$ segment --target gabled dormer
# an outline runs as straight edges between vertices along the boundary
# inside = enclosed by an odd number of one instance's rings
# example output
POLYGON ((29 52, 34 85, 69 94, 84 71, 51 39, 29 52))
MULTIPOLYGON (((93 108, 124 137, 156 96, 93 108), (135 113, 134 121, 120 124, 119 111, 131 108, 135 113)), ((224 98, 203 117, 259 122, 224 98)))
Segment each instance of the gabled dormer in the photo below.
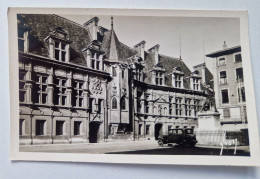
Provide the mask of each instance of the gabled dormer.
POLYGON ((191 76, 186 77, 189 79, 190 85, 190 89, 197 91, 201 91, 201 77, 202 79, 201 75, 200 75, 198 70, 196 70, 189 75, 191 76))
POLYGON ((82 50, 84 56, 86 61, 87 66, 93 69, 98 70, 104 70, 103 59, 104 51, 101 50, 101 43, 96 40, 95 40, 88 44, 87 47, 82 50))
POLYGON ((52 59, 64 62, 70 62, 70 45, 71 41, 68 39, 68 35, 66 31, 62 28, 60 27, 56 27, 45 39, 45 40, 48 44, 49 53, 49 57, 52 59))
POLYGON ((173 67, 172 76, 172 86, 176 88, 183 88, 184 86, 184 74, 181 69, 180 67, 175 67, 174 69, 173 67))

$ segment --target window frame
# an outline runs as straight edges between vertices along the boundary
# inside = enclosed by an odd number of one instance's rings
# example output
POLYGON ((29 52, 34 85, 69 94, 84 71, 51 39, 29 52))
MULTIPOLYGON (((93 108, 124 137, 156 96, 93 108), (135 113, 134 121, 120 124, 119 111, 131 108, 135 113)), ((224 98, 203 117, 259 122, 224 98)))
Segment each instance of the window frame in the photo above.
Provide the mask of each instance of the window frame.
POLYGON ((227 64, 226 61, 226 56, 222 56, 218 57, 218 58, 217 62, 218 66, 225 66, 227 64), (220 59, 224 59, 224 62, 220 63, 220 59))
POLYGON ((67 92, 67 88, 66 84, 68 79, 66 78, 57 76, 55 80, 56 81, 58 81, 58 83, 55 83, 55 87, 57 90, 57 94, 54 95, 57 95, 58 99, 58 104, 55 105, 63 106, 67 106, 67 95, 66 90, 67 92), (63 98, 65 98, 65 104, 63 104, 63 98), (65 85, 63 85, 63 83, 61 82, 65 81, 65 85))
POLYGON ((221 89, 221 104, 226 105, 224 104, 229 104, 230 100, 229 91, 228 89, 221 89), (223 103, 223 91, 227 91, 227 95, 228 99, 226 103, 223 103))
POLYGON ((227 71, 225 70, 221 70, 223 71, 219 71, 219 85, 224 85, 228 84, 228 78, 227 71), (225 78, 221 78, 221 72, 225 72, 226 73, 226 77, 225 78), (224 79, 224 81, 222 84, 221 79, 224 79))
POLYGON ((47 74, 37 73, 36 72, 35 77, 38 77, 36 78, 40 80, 36 81, 35 80, 35 85, 37 85, 39 90, 37 91, 36 91, 38 99, 38 103, 35 104, 44 104, 44 105, 48 104, 48 94, 47 90, 48 86, 48 76, 47 74), (43 83, 43 77, 47 78, 46 79, 46 83, 43 83), (45 103, 43 103, 43 96, 45 96, 45 103), (43 91, 43 86, 47 87, 46 88, 45 91, 43 91))
POLYGON ((83 95, 84 91, 84 81, 79 80, 75 80, 74 83, 75 99, 76 100, 75 103, 76 107, 84 107, 84 93, 83 95), (82 85, 79 84, 83 83, 82 84, 82 85))
POLYGON ((111 109, 115 109, 114 110, 118 109, 118 102, 116 97, 113 97, 111 100, 111 109))
POLYGON ((242 58, 242 53, 240 52, 235 53, 233 55, 234 63, 242 63, 243 59, 242 58), (236 59, 236 55, 240 55, 241 59, 241 61, 237 62, 236 59))
POLYGON ((237 67, 239 68, 235 68, 236 82, 243 82, 244 80, 244 74, 243 67, 237 67), (242 78, 240 79, 236 78, 238 77, 237 72, 238 69, 241 69, 242 71, 242 78), (242 81, 239 81, 240 80, 242 81))
POLYGON ((67 57, 66 57, 68 52, 67 47, 68 44, 61 41, 55 39, 54 41, 53 39, 54 43, 54 59, 55 59, 59 61, 65 62, 67 61, 67 57), (56 57, 56 51, 58 51, 59 56, 58 60, 56 57), (56 42, 57 43, 59 44, 57 48, 56 46, 56 42), (63 50, 62 45, 64 45, 64 49, 63 50), (63 58, 63 52, 64 54, 64 61, 63 58))

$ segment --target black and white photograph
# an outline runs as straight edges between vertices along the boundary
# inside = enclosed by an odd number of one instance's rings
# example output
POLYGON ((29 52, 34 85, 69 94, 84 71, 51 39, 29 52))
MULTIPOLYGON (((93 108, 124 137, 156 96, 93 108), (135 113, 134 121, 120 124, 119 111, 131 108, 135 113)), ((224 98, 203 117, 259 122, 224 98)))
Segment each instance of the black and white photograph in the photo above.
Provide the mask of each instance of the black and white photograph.
POLYGON ((18 106, 10 130, 15 131, 13 136, 16 140, 17 152, 27 155, 35 153, 44 155, 48 154, 65 156, 72 154, 97 154, 101 156, 155 156, 159 157, 184 156, 213 156, 221 160, 228 157, 232 157, 233 164, 237 163, 235 158, 248 160, 252 159, 252 144, 256 149, 259 144, 251 140, 250 134, 258 133, 257 126, 252 128, 257 120, 255 112, 254 99, 254 94, 248 91, 253 85, 249 79, 251 74, 248 44, 243 45, 245 30, 240 30, 248 25, 240 22, 246 12, 241 12, 242 16, 237 12, 229 16, 217 15, 201 15, 197 12, 192 15, 168 15, 154 15, 148 12, 144 15, 135 14, 135 9, 131 13, 113 13, 113 9, 106 13, 93 10, 86 13, 63 13, 53 9, 45 13, 21 12, 13 13, 12 18, 16 26, 13 31, 16 35, 13 41, 13 45, 15 53, 10 67, 16 76, 11 82, 16 87, 13 93, 17 97, 12 99, 13 103, 18 106), (254 111, 249 115, 249 110, 254 111))

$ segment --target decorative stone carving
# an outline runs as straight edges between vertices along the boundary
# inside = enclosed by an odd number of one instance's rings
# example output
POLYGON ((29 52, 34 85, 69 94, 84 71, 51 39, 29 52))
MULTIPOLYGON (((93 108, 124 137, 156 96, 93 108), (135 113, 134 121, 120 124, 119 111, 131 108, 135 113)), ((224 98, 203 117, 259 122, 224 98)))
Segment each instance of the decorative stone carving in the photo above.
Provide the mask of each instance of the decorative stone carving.
POLYGON ((90 84, 90 90, 92 94, 101 94, 103 90, 102 88, 101 81, 100 79, 94 78, 95 79, 91 79, 90 84))

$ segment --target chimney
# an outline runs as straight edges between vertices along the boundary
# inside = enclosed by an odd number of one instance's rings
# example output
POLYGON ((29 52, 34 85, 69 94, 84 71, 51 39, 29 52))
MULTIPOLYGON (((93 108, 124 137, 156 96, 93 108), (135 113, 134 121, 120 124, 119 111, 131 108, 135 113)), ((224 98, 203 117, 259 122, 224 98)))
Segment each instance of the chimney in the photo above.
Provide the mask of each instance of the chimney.
POLYGON ((144 61, 145 59, 145 47, 146 41, 142 40, 144 41, 142 41, 134 46, 135 49, 137 49, 139 54, 144 61))
POLYGON ((148 48, 149 53, 154 53, 155 55, 155 64, 156 66, 159 62, 159 49, 160 45, 158 44, 154 46, 149 49, 148 48))
POLYGON ((85 22, 83 26, 89 30, 91 34, 92 38, 92 40, 97 40, 98 24, 99 19, 98 17, 94 17, 92 18, 88 21, 86 23, 85 22))
POLYGON ((224 41, 223 48, 223 50, 227 49, 226 41, 224 41))

